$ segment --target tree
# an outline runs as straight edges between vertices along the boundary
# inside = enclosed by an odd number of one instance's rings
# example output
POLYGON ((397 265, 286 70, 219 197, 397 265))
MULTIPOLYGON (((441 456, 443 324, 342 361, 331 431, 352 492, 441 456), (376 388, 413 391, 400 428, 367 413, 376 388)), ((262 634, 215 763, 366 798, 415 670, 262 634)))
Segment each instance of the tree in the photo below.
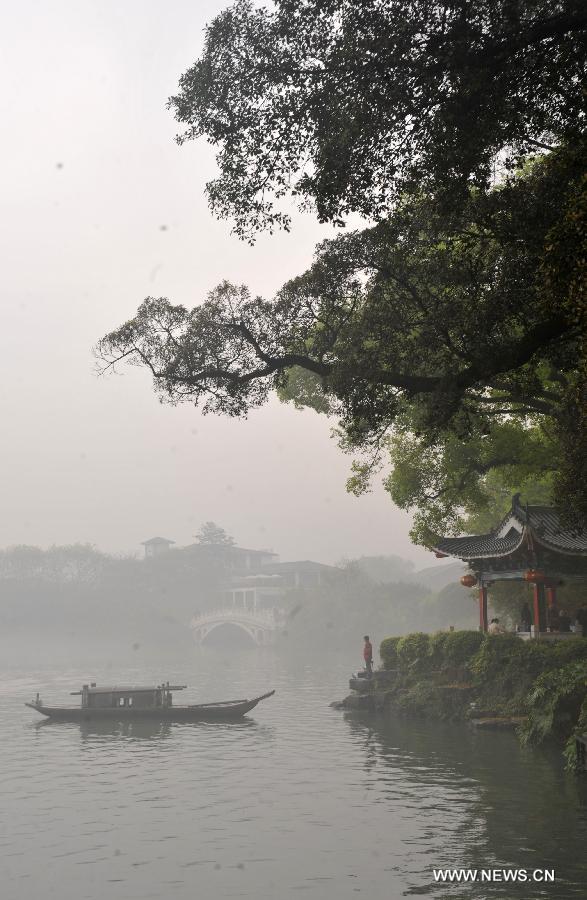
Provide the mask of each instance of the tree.
MULTIPOLYGON (((512 494, 521 492, 526 502, 547 504, 552 501, 554 476, 560 469, 560 444, 552 435, 552 429, 536 421, 535 425, 503 416, 503 420, 474 420, 469 436, 462 438, 452 430, 444 430, 435 441, 426 436, 417 437, 403 427, 396 427, 389 441, 391 471, 385 481, 385 485, 395 503, 402 508, 414 510, 414 518, 411 534, 415 542, 429 545, 434 543, 434 536, 443 533, 486 532, 498 524, 510 507, 512 494)), ((350 480, 350 488, 357 493, 363 487, 361 466, 355 464, 356 472, 350 480)))
POLYGON ((235 542, 233 538, 221 527, 211 521, 203 523, 196 537, 197 543, 207 545, 215 545, 234 546, 235 542))
POLYGON ((382 219, 405 190, 432 190, 452 202, 463 199, 469 185, 488 186, 499 154, 507 166, 537 148, 574 142, 584 128, 587 10, 582 0, 443 0, 434 4, 426 0, 276 0, 270 11, 249 0, 238 0, 208 25, 203 55, 181 78, 179 92, 169 102, 183 128, 179 142, 203 136, 218 150, 219 177, 206 186, 211 207, 217 216, 233 218, 237 233, 252 240, 258 228, 289 227, 290 218, 279 202, 288 194, 315 208, 321 221, 341 222, 346 213, 357 212, 369 219, 382 219))
MULTIPOLYGON (((274 388, 285 398, 339 415, 342 443, 353 452, 363 450, 376 457, 390 447, 398 468, 388 485, 397 504, 430 512, 425 527, 454 528, 461 524, 453 509, 482 500, 483 480, 492 469, 502 468, 510 481, 563 471, 561 426, 575 397, 580 377, 580 329, 567 300, 567 287, 544 277, 545 248, 564 208, 572 208, 582 187, 583 145, 547 154, 489 191, 472 189, 461 210, 443 214, 427 194, 406 198, 388 218, 371 228, 343 235, 320 245, 312 268, 283 286, 272 302, 250 295, 246 288, 223 283, 192 311, 161 298, 147 298, 133 319, 103 339, 98 351, 106 367, 124 360, 148 367, 163 400, 200 403, 205 411, 238 416, 263 403, 274 388)), ((352 488, 358 491, 371 464, 357 468, 352 488)), ((572 489, 587 492, 584 477, 572 489)))
POLYGON ((218 149, 219 177, 207 186, 213 212, 234 219, 236 232, 251 240, 259 228, 290 225, 280 203, 288 194, 315 208, 320 220, 343 224, 346 214, 358 211, 375 225, 321 244, 311 269, 284 285, 271 302, 225 281, 192 311, 163 298, 147 298, 133 320, 104 338, 98 349, 106 367, 124 359, 149 368, 163 400, 200 403, 205 411, 244 416, 276 389, 282 398, 340 417, 341 442, 347 449, 371 454, 356 465, 350 489, 361 490, 381 455, 390 449, 394 471, 386 484, 397 504, 420 510, 415 537, 422 541, 431 528, 454 530, 473 509, 489 509, 491 473, 498 473, 503 488, 538 481, 561 500, 577 524, 587 519, 586 420, 587 399, 585 273, 587 253, 586 104, 585 78, 587 11, 581 0, 467 0, 431 4, 426 0, 276 0, 271 10, 239 0, 210 24, 202 57, 181 79, 179 93, 169 101, 184 129, 178 141, 204 136, 218 149))

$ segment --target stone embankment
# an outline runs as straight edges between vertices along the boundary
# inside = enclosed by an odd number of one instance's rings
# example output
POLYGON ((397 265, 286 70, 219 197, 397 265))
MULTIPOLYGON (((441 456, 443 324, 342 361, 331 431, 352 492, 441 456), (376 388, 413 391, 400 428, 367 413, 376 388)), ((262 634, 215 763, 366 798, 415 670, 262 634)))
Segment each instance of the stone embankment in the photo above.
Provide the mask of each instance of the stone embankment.
MULTIPOLYGON (((376 670, 371 678, 363 677, 363 673, 358 673, 349 680, 350 693, 341 701, 336 701, 331 704, 331 708, 357 711, 383 715, 400 711, 406 713, 413 711, 421 713, 420 709, 411 710, 402 696, 400 671, 376 670)), ((517 728, 526 722, 527 717, 520 715, 499 715, 493 710, 479 710, 474 700, 475 686, 468 682, 437 683, 442 674, 431 672, 430 676, 432 680, 430 687, 440 701, 436 716, 429 711, 430 717, 467 720, 473 727, 491 729, 517 728)))
POLYGON ((458 632, 418 633, 384 640, 379 648, 384 667, 368 677, 362 672, 353 676, 349 681, 350 694, 343 700, 331 706, 375 716, 407 715, 430 719, 468 722, 474 727, 484 729, 515 729, 524 743, 539 743, 550 739, 562 745, 570 768, 584 768, 584 740, 587 729, 587 640, 578 637, 558 644, 539 641, 523 642, 515 635, 486 636, 480 632, 458 632))

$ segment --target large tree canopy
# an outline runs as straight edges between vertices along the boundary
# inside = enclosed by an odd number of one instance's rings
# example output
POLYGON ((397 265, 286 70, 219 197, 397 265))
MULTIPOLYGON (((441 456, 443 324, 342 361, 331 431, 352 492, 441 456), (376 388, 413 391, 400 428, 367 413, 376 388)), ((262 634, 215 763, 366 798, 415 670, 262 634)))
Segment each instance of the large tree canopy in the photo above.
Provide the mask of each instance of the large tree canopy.
POLYGON ((268 9, 248 0, 238 0, 208 26, 203 56, 184 75, 170 104, 183 128, 179 142, 203 136, 218 149, 219 177, 207 186, 214 213, 233 219, 237 233, 251 240, 260 228, 289 227, 288 195, 315 209, 320 219, 342 223, 349 212, 359 212, 372 226, 321 244, 311 269, 284 285, 272 300, 251 296, 246 288, 224 282, 191 311, 164 298, 146 298, 133 319, 103 339, 98 351, 106 367, 124 360, 148 367, 163 401, 198 403, 207 411, 243 416, 276 389, 282 398, 339 416, 341 441, 351 452, 366 451, 366 462, 356 462, 349 488, 362 491, 375 460, 390 451, 393 468, 386 485, 398 505, 417 510, 414 538, 424 542, 430 529, 459 529, 465 513, 491 507, 496 477, 501 489, 554 490, 577 522, 587 520, 587 307, 584 294, 587 251, 586 105, 587 5, 581 0, 277 0, 268 9))
POLYGON ((238 233, 251 238, 257 228, 289 225, 289 217, 278 201, 289 193, 314 206, 321 220, 338 220, 352 210, 370 219, 384 218, 399 195, 409 189, 430 190, 462 199, 470 183, 486 186, 491 180, 497 155, 504 150, 502 162, 513 160, 542 144, 572 142, 584 128, 586 97, 584 89, 587 5, 581 0, 279 0, 268 10, 248 0, 238 0, 208 26, 203 56, 181 77, 179 93, 169 101, 184 129, 179 142, 202 136, 218 148, 219 177, 207 186, 213 212, 233 219, 238 233))
MULTIPOLYGON (((544 278, 544 253, 558 224, 562 207, 574 208, 582 190, 582 150, 550 153, 489 192, 473 189, 461 210, 441 215, 434 201, 424 194, 406 200, 384 221, 367 230, 345 234, 320 246, 311 269, 284 285, 272 302, 250 295, 246 288, 223 283, 200 305, 190 310, 161 298, 147 298, 134 318, 102 340, 98 350, 106 366, 125 360, 149 367, 162 400, 201 403, 206 411, 240 415, 263 403, 274 388, 300 403, 338 413, 345 443, 352 449, 376 450, 387 446, 392 425, 399 473, 389 484, 393 498, 405 507, 420 506, 431 513, 421 526, 457 525, 450 511, 463 497, 478 498, 480 480, 494 467, 541 474, 560 470, 560 425, 575 401, 578 379, 579 326, 565 299, 569 290, 564 278, 544 278)), ((359 469, 354 487, 362 481, 359 469)))

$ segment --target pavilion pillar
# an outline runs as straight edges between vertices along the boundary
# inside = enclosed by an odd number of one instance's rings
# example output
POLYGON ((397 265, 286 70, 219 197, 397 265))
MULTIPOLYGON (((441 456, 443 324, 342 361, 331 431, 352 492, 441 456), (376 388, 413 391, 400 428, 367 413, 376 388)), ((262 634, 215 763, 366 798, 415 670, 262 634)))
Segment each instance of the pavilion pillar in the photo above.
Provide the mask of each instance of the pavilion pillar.
POLYGON ((546 601, 544 584, 538 583, 534 583, 534 608, 533 612, 535 637, 539 637, 541 632, 546 632, 546 601))
POLYGON ((557 599, 556 594, 556 585, 549 585, 546 589, 546 594, 548 610, 556 606, 557 599))
POLYGON ((486 633, 488 629, 488 590, 486 585, 481 585, 479 589, 479 605, 480 623, 479 627, 482 632, 486 633))

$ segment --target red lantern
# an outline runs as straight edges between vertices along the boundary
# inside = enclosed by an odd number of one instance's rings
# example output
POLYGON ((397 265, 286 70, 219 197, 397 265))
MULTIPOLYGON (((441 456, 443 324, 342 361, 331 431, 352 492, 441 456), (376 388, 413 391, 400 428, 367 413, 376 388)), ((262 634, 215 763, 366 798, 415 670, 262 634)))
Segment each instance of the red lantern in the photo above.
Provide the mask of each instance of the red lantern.
POLYGON ((546 576, 544 572, 540 570, 530 569, 525 572, 524 576, 524 580, 529 583, 538 584, 544 583, 546 580, 546 576))
POLYGON ((473 588, 477 583, 477 578, 472 574, 465 574, 460 579, 460 584, 467 588, 473 588))

